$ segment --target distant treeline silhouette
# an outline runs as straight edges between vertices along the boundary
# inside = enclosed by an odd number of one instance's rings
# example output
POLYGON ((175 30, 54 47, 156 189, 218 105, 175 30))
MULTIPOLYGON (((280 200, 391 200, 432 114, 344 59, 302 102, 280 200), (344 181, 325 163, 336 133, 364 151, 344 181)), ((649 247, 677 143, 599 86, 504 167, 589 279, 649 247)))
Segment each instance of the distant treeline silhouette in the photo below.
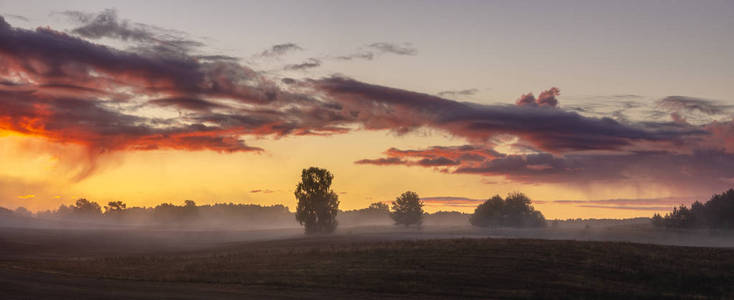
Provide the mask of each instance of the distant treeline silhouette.
MULTIPOLYGON (((481 227, 542 227, 546 225, 544 215, 534 209, 529 198, 521 193, 510 193, 506 199, 496 195, 477 207, 473 214, 440 211, 433 214, 426 213, 423 209, 424 204, 417 193, 407 190, 390 203, 376 202, 363 209, 342 211, 338 208, 340 203, 337 193, 330 188, 334 177, 328 170, 315 167, 301 170, 301 181, 297 183, 294 195, 298 202, 295 214, 290 212, 287 206, 279 205, 265 206, 254 204, 219 203, 211 205, 198 205, 192 200, 185 200, 182 206, 164 202, 154 207, 128 207, 123 201, 110 201, 103 207, 99 203, 82 198, 70 205, 61 205, 58 209, 38 212, 35 217, 46 219, 69 220, 77 222, 163 226, 177 226, 206 228, 210 227, 238 229, 265 227, 291 227, 297 224, 303 225, 306 233, 329 233, 334 231, 339 223, 347 225, 382 225, 391 223, 404 226, 420 226, 425 223, 437 225, 463 225, 468 223, 481 227)), ((0 214, 27 217, 32 216, 29 211, 21 207, 14 212, 0 208, 0 214)))
MULTIPOLYGON (((152 207, 130 207, 121 201, 113 201, 104 206, 83 198, 70 205, 61 204, 57 209, 41 211, 34 214, 23 207, 12 210, 0 207, 0 218, 7 216, 27 218, 35 217, 41 219, 74 222, 81 226, 92 223, 97 224, 135 225, 192 228, 224 228, 238 230, 281 227, 294 227, 298 225, 292 212, 286 206, 280 205, 265 206, 254 204, 219 203, 208 205, 197 205, 193 200, 186 200, 180 205, 165 203, 152 207)), ((338 211, 337 219, 341 225, 352 226, 388 225, 394 223, 388 204, 376 202, 363 209, 338 211)), ((423 213, 422 219, 427 223, 433 225, 458 225, 467 224, 470 214, 440 211, 435 213, 423 213)))
POLYGON ((673 209, 673 211, 663 216, 659 214, 655 214, 652 219, 653 224, 660 227, 675 228, 703 228, 730 229, 734 228, 734 189, 730 189, 722 193, 713 195, 710 200, 703 204, 698 201, 694 202, 690 208, 683 205, 673 209))
POLYGON ((145 225, 200 226, 204 227, 233 226, 247 227, 270 226, 277 224, 293 224, 293 216, 285 206, 281 205, 264 206, 253 204, 218 203, 211 205, 197 205, 193 200, 186 200, 182 206, 169 203, 165 203, 152 207, 128 207, 125 203, 118 201, 109 202, 103 209, 98 203, 83 198, 70 205, 61 205, 58 209, 38 212, 37 217, 47 219, 62 219, 78 221, 145 225))

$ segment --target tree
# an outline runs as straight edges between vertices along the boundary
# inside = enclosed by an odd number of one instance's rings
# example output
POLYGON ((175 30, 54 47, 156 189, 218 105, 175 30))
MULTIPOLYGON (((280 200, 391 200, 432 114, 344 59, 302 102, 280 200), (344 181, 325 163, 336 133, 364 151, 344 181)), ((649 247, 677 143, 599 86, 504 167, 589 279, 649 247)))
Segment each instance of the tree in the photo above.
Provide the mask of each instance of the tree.
POLYGON ((407 226, 414 225, 422 225, 423 209, 422 210, 423 204, 418 195, 414 192, 410 191, 406 191, 398 197, 392 203, 392 211, 391 216, 397 225, 403 225, 407 226))
POLYGON ((89 201, 84 198, 79 198, 71 208, 72 211, 75 215, 87 217, 96 217, 101 215, 102 213, 101 207, 98 203, 89 201))
POLYGON ((387 213, 389 213, 389 207, 387 204, 380 202, 376 202, 371 204, 370 204, 368 208, 370 210, 387 213))
POLYGON ((118 213, 122 211, 126 208, 126 204, 124 202, 120 201, 110 201, 106 207, 105 205, 105 209, 106 213, 118 213))
POLYGON ((723 228, 727 229, 734 228, 734 189, 730 189, 720 194, 713 195, 710 200, 703 204, 697 200, 691 205, 690 209, 683 205, 678 207, 674 207, 672 212, 668 213, 664 217, 657 214, 653 216, 652 221, 653 225, 658 226, 676 228, 723 228))
POLYGON ((504 201, 500 195, 496 195, 494 196, 478 206, 475 210, 474 214, 470 218, 470 223, 475 226, 484 227, 491 227, 500 226, 503 221, 504 201))
POLYGON ((478 206, 470 219, 470 223, 475 226, 484 227, 495 227, 499 226, 518 227, 542 227, 546 225, 545 219, 543 215, 532 207, 530 198, 521 193, 509 193, 506 199, 502 199, 498 194, 494 196, 478 206))
POLYGON ((294 194, 298 201, 296 216, 297 221, 304 226, 306 233, 329 233, 334 231, 337 225, 336 218, 339 202, 338 197, 334 191, 330 188, 334 176, 327 170, 314 167, 302 170, 301 178, 301 182, 298 183, 294 194))
POLYGON ((29 210, 24 207, 21 206, 16 208, 14 213, 17 215, 25 217, 32 217, 32 212, 29 211, 29 210))

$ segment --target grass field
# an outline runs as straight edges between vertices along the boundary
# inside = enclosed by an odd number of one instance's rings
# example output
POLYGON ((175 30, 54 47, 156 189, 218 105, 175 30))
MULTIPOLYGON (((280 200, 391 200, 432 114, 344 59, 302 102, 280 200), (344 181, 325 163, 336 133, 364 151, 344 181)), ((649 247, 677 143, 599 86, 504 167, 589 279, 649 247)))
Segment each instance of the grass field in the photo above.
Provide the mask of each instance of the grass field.
MULTIPOLYGON (((94 238, 80 238, 78 234, 65 240, 81 249, 65 248, 54 256, 33 253, 46 238, 35 238, 28 249, 18 248, 23 241, 0 239, 0 246, 8 246, 0 258, 0 291, 6 296, 2 299, 85 298, 219 298, 223 299, 304 298, 318 299, 328 295, 338 298, 364 299, 377 298, 423 299, 444 298, 489 298, 512 299, 543 298, 555 299, 686 298, 694 299, 709 298, 719 299, 734 298, 734 249, 667 246, 619 242, 481 238, 437 239, 417 239, 403 236, 356 234, 339 234, 330 236, 288 237, 271 240, 232 241, 204 244, 182 250, 175 244, 187 240, 171 238, 155 245, 153 238, 142 243, 154 244, 142 252, 104 252, 105 246, 116 247, 107 233, 94 238), (9 249, 22 252, 12 256, 9 249)), ((187 239, 196 239, 195 235, 187 233, 187 239)))

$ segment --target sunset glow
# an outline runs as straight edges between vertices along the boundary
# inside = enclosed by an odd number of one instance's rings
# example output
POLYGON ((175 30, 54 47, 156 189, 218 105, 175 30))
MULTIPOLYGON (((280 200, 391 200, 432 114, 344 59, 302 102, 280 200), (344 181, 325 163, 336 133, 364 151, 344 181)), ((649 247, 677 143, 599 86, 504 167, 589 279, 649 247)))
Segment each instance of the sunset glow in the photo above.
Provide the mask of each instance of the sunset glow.
POLYGON ((130 206, 150 206, 170 202, 283 204, 295 210, 294 189, 302 169, 313 166, 330 169, 343 211, 367 207, 370 203, 392 201, 406 189, 422 196, 427 212, 454 210, 468 213, 489 197, 521 190, 547 218, 618 218, 647 216, 699 200, 731 187, 734 182, 734 103, 729 89, 734 79, 734 5, 727 1, 701 8, 693 2, 660 7, 657 1, 590 7, 581 0, 573 11, 540 2, 543 9, 527 10, 522 3, 478 1, 458 8, 446 2, 419 2, 422 9, 413 9, 410 1, 395 3, 390 15, 369 8, 370 3, 332 2, 324 6, 293 2, 223 2, 219 4, 133 1, 110 3, 75 1, 37 6, 22 2, 0 4, 0 207, 51 210, 82 197, 103 203, 120 199, 130 206), (642 31, 632 25, 653 22, 642 31))

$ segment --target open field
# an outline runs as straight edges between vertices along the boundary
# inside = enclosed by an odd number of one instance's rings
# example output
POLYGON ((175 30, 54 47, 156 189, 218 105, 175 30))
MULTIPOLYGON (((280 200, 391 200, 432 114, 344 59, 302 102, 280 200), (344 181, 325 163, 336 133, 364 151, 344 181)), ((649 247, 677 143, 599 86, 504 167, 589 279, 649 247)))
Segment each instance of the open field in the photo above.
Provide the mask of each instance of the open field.
POLYGON ((197 299, 201 298, 220 299, 319 299, 331 294, 334 298, 370 299, 499 298, 505 299, 554 298, 727 298, 734 297, 734 249, 653 245, 621 242, 521 239, 503 237, 487 238, 490 234, 500 235, 509 233, 500 231, 463 231, 459 229, 427 230, 360 228, 346 229, 335 235, 304 237, 298 229, 248 232, 194 232, 172 231, 7 229, 0 230, 0 291, 6 299, 40 299, 63 298, 92 299, 197 299))

